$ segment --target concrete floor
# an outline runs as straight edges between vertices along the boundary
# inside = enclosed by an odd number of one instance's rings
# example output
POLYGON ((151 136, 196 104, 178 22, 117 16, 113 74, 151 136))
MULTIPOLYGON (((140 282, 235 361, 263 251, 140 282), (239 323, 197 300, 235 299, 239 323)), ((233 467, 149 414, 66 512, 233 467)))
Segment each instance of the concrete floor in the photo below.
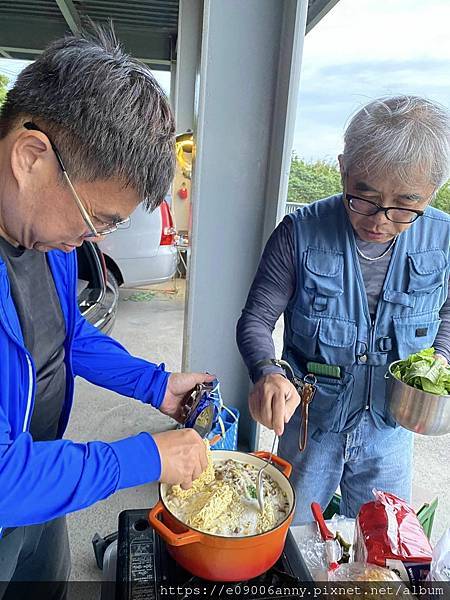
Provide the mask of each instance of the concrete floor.
MULTIPOLYGON (((113 334, 130 352, 154 362, 165 362, 167 369, 175 371, 181 368, 182 337, 184 310, 184 281, 180 281, 175 291, 172 283, 151 287, 146 290, 121 290, 119 312, 113 334)), ((174 422, 150 407, 78 380, 76 390, 76 398, 66 437, 75 441, 104 440, 115 440, 143 431, 155 432, 171 428, 174 422)), ((117 530, 117 516, 123 509, 153 506, 157 498, 157 485, 151 484, 121 491, 107 499, 87 509, 68 516, 72 553, 72 580, 93 581, 101 579, 101 572, 96 566, 92 549, 91 540, 96 531, 103 536, 117 530)), ((437 539, 450 524, 450 470, 448 466, 450 443, 450 435, 434 439, 416 435, 413 501, 415 508, 439 495, 440 502, 434 526, 433 539, 437 539)), ((277 325, 274 336, 278 354, 281 350, 283 325, 281 320, 277 325)), ((262 431, 259 448, 270 448, 272 437, 270 432, 262 431)))

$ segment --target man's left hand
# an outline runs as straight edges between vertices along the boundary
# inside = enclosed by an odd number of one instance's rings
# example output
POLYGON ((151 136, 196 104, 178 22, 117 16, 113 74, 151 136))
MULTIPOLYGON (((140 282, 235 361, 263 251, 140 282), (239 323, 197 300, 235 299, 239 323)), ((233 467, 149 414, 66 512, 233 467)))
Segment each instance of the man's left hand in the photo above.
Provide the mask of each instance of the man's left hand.
POLYGON ((183 422, 183 409, 186 397, 191 393, 197 384, 211 382, 217 377, 206 373, 172 373, 169 377, 164 398, 159 410, 163 413, 171 417, 179 422, 183 422))
POLYGON ((437 353, 435 353, 434 358, 440 362, 445 366, 449 365, 447 360, 446 357, 441 354, 437 353))

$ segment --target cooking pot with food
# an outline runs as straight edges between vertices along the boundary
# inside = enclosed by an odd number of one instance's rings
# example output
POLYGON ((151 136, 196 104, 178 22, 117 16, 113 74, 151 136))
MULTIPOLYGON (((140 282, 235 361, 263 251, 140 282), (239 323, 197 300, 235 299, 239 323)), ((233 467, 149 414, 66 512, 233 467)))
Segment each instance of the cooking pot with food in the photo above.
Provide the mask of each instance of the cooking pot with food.
MULTIPOLYGON (((166 484, 159 484, 160 500, 149 513, 149 522, 167 544, 168 551, 181 566, 193 574, 206 580, 219 581, 235 581, 248 580, 261 574, 273 566, 280 556, 283 550, 287 533, 293 518, 295 506, 295 494, 289 478, 292 468, 290 464, 274 454, 270 463, 265 470, 266 476, 281 490, 286 500, 285 515, 270 530, 250 535, 225 535, 206 532, 188 525, 177 517, 169 507, 170 486, 166 484)), ((258 470, 265 465, 271 453, 265 452, 258 452, 251 454, 235 451, 216 450, 211 453, 215 466, 230 460, 242 465, 250 465, 258 470)), ((253 510, 258 511, 256 503, 253 510)))

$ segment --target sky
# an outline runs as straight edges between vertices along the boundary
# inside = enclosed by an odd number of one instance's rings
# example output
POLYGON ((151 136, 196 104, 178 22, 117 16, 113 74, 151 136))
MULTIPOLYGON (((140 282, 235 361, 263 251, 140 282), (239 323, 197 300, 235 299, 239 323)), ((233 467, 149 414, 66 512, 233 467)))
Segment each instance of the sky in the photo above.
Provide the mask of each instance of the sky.
MULTIPOLYGON (((404 93, 417 94, 450 106, 450 38, 448 31, 450 20, 450 0, 340 0, 335 6, 305 38, 299 96, 293 146, 297 155, 307 160, 323 159, 333 161, 342 149, 344 127, 349 118, 358 108, 375 98, 385 95, 404 93)), ((0 72, 12 75, 24 65, 14 65, 6 59, 0 59, 0 72)), ((154 72, 165 92, 169 92, 170 78, 168 73, 154 72)))
MULTIPOLYGON (((22 69, 29 64, 30 61, 18 60, 4 59, 0 58, 0 72, 9 78, 8 88, 11 87, 15 79, 22 69)), ((165 92, 169 95, 170 89, 170 73, 161 71, 152 71, 155 77, 165 92)))
POLYGON ((297 115, 294 136, 294 151, 305 160, 327 159, 333 161, 342 149, 344 127, 349 118, 359 107, 380 96, 402 93, 421 95, 450 107, 450 37, 448 31, 450 20, 450 0, 341 0, 305 38, 297 115))

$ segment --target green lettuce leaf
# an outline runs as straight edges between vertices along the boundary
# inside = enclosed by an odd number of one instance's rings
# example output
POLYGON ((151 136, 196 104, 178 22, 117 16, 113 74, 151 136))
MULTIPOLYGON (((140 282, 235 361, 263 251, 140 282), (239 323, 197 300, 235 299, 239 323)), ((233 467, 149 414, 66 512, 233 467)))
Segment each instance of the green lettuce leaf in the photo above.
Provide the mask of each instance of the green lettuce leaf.
POLYGON ((440 395, 450 395, 450 368, 435 358, 435 352, 434 348, 428 348, 418 353, 410 355, 407 359, 398 362, 392 371, 393 375, 405 383, 411 386, 429 393, 440 395))

